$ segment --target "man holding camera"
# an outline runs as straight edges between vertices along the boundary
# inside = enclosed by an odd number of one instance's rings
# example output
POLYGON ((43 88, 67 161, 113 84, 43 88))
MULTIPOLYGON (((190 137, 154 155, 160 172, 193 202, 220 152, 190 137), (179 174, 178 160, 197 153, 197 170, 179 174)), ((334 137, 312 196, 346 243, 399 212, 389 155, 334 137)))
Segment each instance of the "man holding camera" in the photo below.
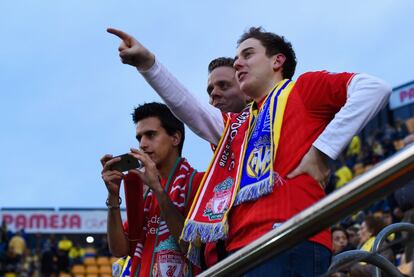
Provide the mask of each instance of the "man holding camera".
MULTIPOLYGON (((143 168, 129 170, 127 174, 112 169, 121 159, 108 154, 102 157, 101 162, 103 167, 102 176, 108 191, 108 198, 106 203, 108 207, 108 220, 107 225, 109 245, 113 256, 122 257, 134 252, 129 262, 131 264, 130 271, 131 276, 149 276, 150 272, 155 276, 182 276, 191 270, 194 274, 198 269, 193 267, 185 257, 187 245, 179 242, 179 237, 183 227, 185 217, 200 183, 203 173, 197 173, 181 155, 185 135, 183 123, 178 120, 164 104, 158 103, 149 103, 137 107, 133 114, 133 120, 136 125, 136 136, 141 149, 131 149, 130 155, 142 163, 143 168), (141 226, 132 226, 127 223, 123 225, 120 212, 121 199, 119 193, 122 179, 125 186, 131 185, 140 186, 144 184, 149 187, 144 197, 142 211, 138 212, 139 221, 142 222, 141 226), (130 233, 136 233, 137 237, 131 237, 130 233), (130 248, 136 244, 135 250, 130 248)), ((142 194, 133 196, 135 201, 141 201, 142 194)), ((124 268, 129 268, 125 264, 124 268)))

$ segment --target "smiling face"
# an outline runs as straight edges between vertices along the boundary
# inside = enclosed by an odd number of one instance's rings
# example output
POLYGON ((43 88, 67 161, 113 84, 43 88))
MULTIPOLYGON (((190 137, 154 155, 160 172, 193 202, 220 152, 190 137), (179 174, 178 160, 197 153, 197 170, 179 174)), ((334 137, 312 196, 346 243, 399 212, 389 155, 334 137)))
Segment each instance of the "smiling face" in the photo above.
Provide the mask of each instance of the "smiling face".
POLYGON ((282 80, 282 66, 285 59, 284 58, 283 54, 276 54, 272 56, 267 56, 265 48, 258 39, 250 38, 243 41, 239 46, 237 50, 236 60, 233 67, 236 69, 236 78, 241 90, 248 96, 252 98, 257 102, 261 100, 278 82, 282 80))
POLYGON ((227 66, 221 66, 216 68, 209 74, 207 87, 207 91, 209 95, 209 100, 210 104, 219 109, 223 112, 232 112, 237 113, 241 111, 246 105, 247 96, 241 91, 235 77, 235 69, 231 67, 227 66))
POLYGON ((159 169, 164 165, 169 164, 169 160, 175 160, 178 155, 178 146, 181 140, 181 136, 178 131, 172 135, 169 135, 166 130, 162 127, 161 122, 157 117, 148 117, 137 122, 136 133, 136 137, 139 142, 141 150, 147 153, 154 162, 159 169))

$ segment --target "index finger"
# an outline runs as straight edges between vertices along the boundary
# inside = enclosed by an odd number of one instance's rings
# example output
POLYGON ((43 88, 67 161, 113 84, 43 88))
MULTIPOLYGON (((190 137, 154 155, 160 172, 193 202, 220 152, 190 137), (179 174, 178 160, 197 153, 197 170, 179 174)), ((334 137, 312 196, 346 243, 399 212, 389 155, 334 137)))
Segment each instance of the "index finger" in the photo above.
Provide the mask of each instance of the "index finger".
POLYGON ((129 41, 131 38, 132 37, 128 34, 120 30, 112 28, 108 28, 107 31, 107 32, 112 34, 118 37, 124 41, 129 41))

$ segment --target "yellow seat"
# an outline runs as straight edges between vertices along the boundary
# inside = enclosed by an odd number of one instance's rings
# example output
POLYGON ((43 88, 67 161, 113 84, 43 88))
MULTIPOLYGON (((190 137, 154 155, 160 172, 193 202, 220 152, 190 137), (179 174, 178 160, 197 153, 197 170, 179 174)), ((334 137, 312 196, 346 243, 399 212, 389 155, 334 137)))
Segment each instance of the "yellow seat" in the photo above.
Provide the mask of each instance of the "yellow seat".
POLYGON ((109 265, 101 265, 99 268, 99 273, 100 275, 105 274, 112 274, 112 267, 109 265))
POLYGON ((84 265, 75 265, 72 267, 72 271, 71 269, 72 274, 76 275, 77 274, 83 274, 85 273, 85 269, 84 265))
POLYGON ((110 257, 100 256, 96 258, 96 264, 99 265, 111 265, 111 262, 109 258, 110 257))
POLYGON ((95 257, 85 257, 84 260, 84 265, 96 265, 96 261, 95 257))
POLYGON ((98 274, 99 272, 98 266, 96 265, 88 265, 86 268, 86 273, 89 274, 98 274))
POLYGON ((85 256, 87 257, 91 257, 91 256, 95 257, 96 255, 96 249, 92 247, 87 247, 83 250, 85 251, 85 256))

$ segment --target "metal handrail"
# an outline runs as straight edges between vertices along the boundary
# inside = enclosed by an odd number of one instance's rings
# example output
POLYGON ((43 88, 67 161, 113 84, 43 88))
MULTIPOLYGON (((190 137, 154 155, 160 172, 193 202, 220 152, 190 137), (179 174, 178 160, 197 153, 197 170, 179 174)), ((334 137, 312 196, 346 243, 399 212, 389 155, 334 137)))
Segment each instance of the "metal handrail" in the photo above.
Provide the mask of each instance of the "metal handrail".
MULTIPOLYGON (((378 252, 378 251, 383 243, 387 238, 390 234, 397 232, 405 231, 409 232, 414 233, 414 224, 409 223, 405 223, 401 222, 403 223, 397 223, 387 226, 380 231, 376 237, 372 248, 372 252, 378 252)), ((379 268, 375 268, 374 277, 379 277, 381 276, 381 272, 379 268)))
POLYGON ((352 264, 356 262, 366 262, 376 266, 375 269, 381 269, 390 276, 395 277, 404 277, 395 266, 389 261, 384 257, 377 253, 373 253, 361 250, 350 250, 339 254, 335 256, 330 267, 328 271, 331 272, 335 272, 342 267, 350 263, 352 264))
POLYGON ((335 191, 315 204, 296 215, 277 228, 271 231, 233 254, 202 273, 198 276, 219 276, 236 275, 241 274, 309 237, 334 224, 344 217, 367 206, 379 198, 384 196, 414 179, 414 144, 401 150, 391 157, 375 166, 367 172, 355 178, 345 186, 335 191))

